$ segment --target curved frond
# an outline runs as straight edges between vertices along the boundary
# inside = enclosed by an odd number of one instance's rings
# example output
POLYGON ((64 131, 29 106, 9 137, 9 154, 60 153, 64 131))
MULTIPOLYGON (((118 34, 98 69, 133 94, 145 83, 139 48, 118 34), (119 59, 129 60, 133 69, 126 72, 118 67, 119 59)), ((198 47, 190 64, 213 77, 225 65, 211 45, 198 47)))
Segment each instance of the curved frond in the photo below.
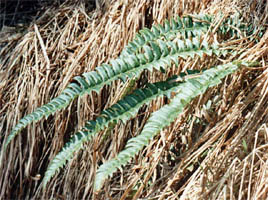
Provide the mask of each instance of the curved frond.
POLYGON ((164 106, 160 109, 152 114, 145 125, 140 135, 136 137, 131 139, 127 142, 125 150, 121 152, 113 159, 101 165, 97 172, 94 186, 96 191, 100 190, 105 180, 115 172, 116 172, 118 168, 125 165, 147 145, 148 145, 150 140, 156 135, 164 128, 172 123, 178 116, 183 110, 188 103, 194 98, 199 95, 203 93, 209 88, 221 83, 221 79, 230 74, 236 71, 242 63, 240 62, 234 62, 223 65, 217 66, 214 68, 209 69, 203 72, 199 77, 188 79, 185 77, 186 82, 183 83, 178 86, 177 95, 171 100, 170 104, 164 106))
MULTIPOLYGON (((193 57, 195 53, 201 56, 205 53, 211 56, 212 50, 208 45, 200 44, 200 36, 208 30, 213 20, 213 16, 203 14, 193 15, 169 21, 165 21, 164 25, 153 26, 150 30, 145 28, 138 33, 133 41, 126 46, 118 59, 110 61, 109 66, 108 64, 104 64, 92 71, 76 77, 74 78, 75 82, 70 84, 59 96, 53 99, 48 103, 38 108, 32 113, 19 120, 18 124, 13 128, 4 145, 5 150, 7 146, 19 132, 29 124, 48 117, 56 112, 65 108, 76 98, 90 92, 94 91, 98 92, 106 85, 110 85, 112 81, 119 79, 124 81, 128 78, 136 78, 145 69, 153 70, 151 69, 154 68, 158 69, 161 67, 165 67, 170 66, 171 61, 178 65, 178 57, 186 58, 188 56, 193 57)), ((237 14, 228 18, 218 28, 219 32, 223 34, 237 35, 241 31, 246 33, 246 35, 251 35, 257 31, 251 26, 247 26, 241 22, 241 20, 237 14)), ((214 53, 218 55, 222 52, 214 49, 214 53)))
POLYGON ((61 152, 56 155, 56 156, 51 162, 45 174, 43 181, 44 187, 48 182, 55 174, 58 171, 64 166, 67 161, 71 160, 74 155, 74 153, 81 149, 86 141, 90 141, 92 137, 102 130, 108 127, 112 123, 121 121, 124 123, 131 118, 135 116, 143 105, 148 104, 153 100, 164 95, 169 97, 171 92, 176 91, 179 84, 179 82, 167 83, 169 82, 160 82, 152 84, 147 84, 147 87, 143 89, 139 89, 135 90, 132 94, 125 97, 117 103, 113 105, 109 108, 103 111, 99 117, 94 121, 88 121, 81 131, 80 131, 71 138, 70 142, 65 145, 61 152))
POLYGON ((181 40, 176 38, 172 41, 164 41, 160 39, 153 42, 152 41, 143 46, 144 53, 135 55, 130 55, 126 57, 113 60, 110 61, 110 65, 104 64, 96 68, 95 70, 73 78, 77 82, 72 83, 57 97, 45 105, 37 109, 32 113, 21 119, 11 132, 5 144, 5 149, 14 137, 19 133, 21 129, 25 127, 32 122, 36 122, 55 113, 57 111, 67 107, 70 103, 72 101, 79 96, 82 96, 86 93, 90 93, 93 91, 99 92, 104 85, 110 85, 115 80, 121 79, 123 82, 128 78, 136 78, 146 69, 150 71, 154 69, 158 70, 169 67, 174 63, 178 66, 178 58, 184 58, 198 56, 202 56, 205 54, 210 55, 214 54, 218 55, 225 52, 225 51, 218 49, 217 44, 213 43, 210 47, 205 40, 201 42, 199 37, 194 37, 191 39, 181 40))

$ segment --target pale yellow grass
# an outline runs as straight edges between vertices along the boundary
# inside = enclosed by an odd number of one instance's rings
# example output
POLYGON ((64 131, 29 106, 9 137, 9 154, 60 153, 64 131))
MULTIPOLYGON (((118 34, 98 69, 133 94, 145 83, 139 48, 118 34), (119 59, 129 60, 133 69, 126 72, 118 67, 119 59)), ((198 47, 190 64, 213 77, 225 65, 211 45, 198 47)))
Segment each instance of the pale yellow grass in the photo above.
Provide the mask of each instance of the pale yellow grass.
MULTIPOLYGON (((124 85, 119 82, 114 83, 111 87, 105 87, 99 95, 94 93, 74 101, 70 107, 54 116, 26 128, 11 144, 5 154, 1 155, 0 172, 0 199, 15 198, 30 199, 146 199, 267 199, 268 135, 267 123, 268 119, 268 76, 267 65, 268 31, 259 42, 255 43, 246 38, 221 41, 225 45, 243 51, 239 56, 219 60, 215 58, 189 59, 181 62, 179 68, 172 67, 170 74, 179 72, 188 68, 195 69, 206 68, 219 63, 239 58, 251 61, 260 61, 261 66, 257 68, 245 69, 225 79, 222 84, 194 100, 177 120, 157 137, 132 161, 108 180, 100 194, 93 194, 92 186, 97 168, 101 162, 112 158, 123 148, 127 140, 139 133, 150 113, 165 104, 163 99, 155 101, 148 107, 144 107, 136 118, 124 125, 119 123, 103 142, 101 134, 88 143, 64 169, 52 179, 46 190, 42 191, 40 184, 49 162, 68 140, 73 133, 83 126, 87 120, 94 119, 103 108, 107 108, 119 98, 118 94, 124 89, 124 85), (212 101, 211 109, 205 109, 203 105, 207 104, 208 100, 212 101)), ((152 0, 112 0, 104 11, 96 10, 89 12, 85 7, 83 0, 73 1, 69 0, 59 7, 51 7, 33 24, 29 25, 27 33, 9 42, 0 53, 0 122, 1 144, 19 119, 58 95, 70 82, 74 76, 92 70, 100 64, 118 56, 123 48, 134 36, 138 30, 174 17, 203 12, 210 14, 223 13, 226 18, 238 11, 242 13, 245 19, 256 26, 267 25, 268 6, 266 1, 224 0, 202 0, 152 0)), ((139 81, 146 77, 152 82, 165 78, 159 72, 154 74, 145 73, 139 81)))

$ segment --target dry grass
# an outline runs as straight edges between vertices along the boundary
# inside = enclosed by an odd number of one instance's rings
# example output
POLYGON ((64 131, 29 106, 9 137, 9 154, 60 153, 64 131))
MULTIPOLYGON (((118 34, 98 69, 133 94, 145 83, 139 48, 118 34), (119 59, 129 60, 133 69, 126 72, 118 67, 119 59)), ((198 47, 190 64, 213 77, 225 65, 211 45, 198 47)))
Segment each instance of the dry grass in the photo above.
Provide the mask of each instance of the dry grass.
MULTIPOLYGON (((118 82, 111 87, 104 88, 100 95, 92 94, 75 101, 68 109, 36 124, 29 126, 12 142, 7 152, 1 155, 0 172, 0 199, 31 199, 79 199, 83 198, 108 199, 268 199, 268 194, 268 156, 268 71, 267 67, 268 31, 258 43, 249 42, 249 38, 229 41, 235 48, 245 51, 239 58, 261 61, 262 67, 255 69, 246 69, 225 79, 219 87, 210 90, 191 104, 183 115, 153 141, 126 167, 115 174, 106 184, 102 193, 93 195, 92 185, 97 167, 103 161, 114 157, 124 146, 128 138, 138 134, 150 112, 163 105, 163 100, 156 101, 142 110, 137 118, 132 120, 125 125, 119 123, 105 141, 101 141, 101 136, 97 137, 90 143, 51 181, 45 191, 41 190, 40 184, 48 163, 62 147, 74 131, 79 129, 87 120, 92 119, 105 107, 109 106, 118 98, 117 94, 123 90, 123 85, 118 82), (209 99, 212 103, 210 110, 203 107, 209 99)), ((27 33, 10 41, 0 52, 0 122, 1 144, 5 140, 11 129, 21 117, 47 102, 62 91, 74 76, 93 69, 101 63, 118 56, 123 47, 132 39, 137 31, 143 27, 149 27, 154 23, 162 23, 164 19, 186 14, 203 12, 215 14, 222 12, 227 16, 237 11, 241 12, 247 20, 256 26, 267 25, 268 4, 264 1, 232 0, 191 0, 187 1, 179 0, 132 0, 122 1, 111 0, 105 11, 87 12, 83 0, 65 2, 59 7, 48 8, 35 25, 30 25, 27 33)), ((215 59, 190 59, 181 63, 179 69, 172 68, 171 74, 186 68, 204 68, 216 63, 215 59)), ((147 74, 149 81, 159 80, 162 76, 147 74)))

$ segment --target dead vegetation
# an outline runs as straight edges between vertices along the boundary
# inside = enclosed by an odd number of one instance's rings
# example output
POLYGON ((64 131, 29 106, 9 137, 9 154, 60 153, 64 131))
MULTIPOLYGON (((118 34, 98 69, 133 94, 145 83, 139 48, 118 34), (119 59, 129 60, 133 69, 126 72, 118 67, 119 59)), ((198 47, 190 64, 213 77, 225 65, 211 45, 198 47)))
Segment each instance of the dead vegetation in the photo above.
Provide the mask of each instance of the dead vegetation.
MULTIPOLYGON (((40 185, 49 162, 74 132, 84 125, 85 121, 95 118, 100 111, 115 102, 124 85, 119 82, 114 83, 112 87, 103 88, 101 95, 92 94, 75 101, 68 109, 36 124, 28 126, 11 144, 7 152, 1 154, 0 173, 0 198, 5 199, 83 199, 248 199, 267 199, 268 189, 268 144, 268 71, 267 67, 268 31, 262 36, 256 43, 247 38, 229 40, 227 45, 242 51, 238 58, 252 61, 259 60, 262 66, 257 68, 247 69, 226 78, 220 86, 210 90, 195 100, 175 122, 157 137, 126 167, 119 171, 108 181, 100 194, 93 194, 92 186, 97 168, 102 161, 113 158, 124 146, 128 138, 137 135, 151 112, 164 104, 164 99, 157 100, 149 107, 144 107, 137 118, 130 121, 126 125, 118 124, 104 142, 99 135, 81 151, 49 184, 44 192, 40 185)), ((232 0, 215 1, 147 0, 111 1, 105 11, 97 10, 90 12, 86 10, 84 1, 67 1, 59 7, 48 8, 44 14, 19 37, 9 41, 0 53, 0 131, 2 144, 18 120, 57 95, 64 89, 74 76, 93 69, 100 64, 118 56, 123 48, 139 29, 147 27, 179 15, 203 12, 210 14, 224 13, 226 18, 236 12, 240 12, 246 20, 257 28, 261 26, 267 27, 268 5, 265 1, 232 0)), ((193 60, 186 60, 180 64, 179 69, 173 68, 170 73, 176 73, 187 68, 200 69, 215 64, 218 60, 197 59, 193 60)), ((153 83, 163 77, 154 74, 144 74, 140 81, 146 78, 153 83)))

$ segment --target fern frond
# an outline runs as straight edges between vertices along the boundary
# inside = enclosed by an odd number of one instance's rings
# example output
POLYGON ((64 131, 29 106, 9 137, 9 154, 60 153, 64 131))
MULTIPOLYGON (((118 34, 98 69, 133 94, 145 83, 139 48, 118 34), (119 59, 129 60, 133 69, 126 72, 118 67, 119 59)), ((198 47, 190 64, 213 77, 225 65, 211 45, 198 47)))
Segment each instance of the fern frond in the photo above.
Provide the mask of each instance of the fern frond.
POLYGON ((101 165, 97 172, 94 187, 95 191, 99 191, 101 188, 105 180, 115 172, 116 172, 118 168, 124 166, 147 145, 152 138, 156 135, 164 128, 172 123, 178 116, 182 112, 185 107, 192 99, 201 94, 205 92, 207 88, 212 87, 220 83, 222 78, 234 72, 244 63, 238 62, 233 62, 223 65, 217 66, 214 68, 209 69, 203 72, 200 76, 196 78, 190 79, 185 78, 186 82, 183 83, 178 86, 177 95, 171 100, 170 104, 164 106, 160 109, 152 114, 145 125, 140 135, 136 137, 131 139, 127 142, 125 150, 121 152, 113 159, 101 165))
POLYGON ((169 97, 171 92, 175 91, 180 83, 178 82, 169 83, 167 82, 160 82, 152 84, 147 84, 147 87, 143 89, 139 89, 135 90, 132 94, 125 97, 117 103, 113 105, 109 108, 103 111, 99 117, 94 121, 88 121, 83 129, 73 136, 69 143, 66 144, 60 153, 59 152, 51 162, 45 174, 43 181, 44 188, 48 182, 55 174, 58 171, 64 166, 67 161, 71 160, 75 153, 82 148, 84 143, 91 140, 97 133, 106 128, 113 123, 117 123, 121 120, 124 124, 128 120, 136 115, 138 111, 143 105, 148 104, 153 100, 164 95, 169 97))
MULTIPOLYGON (((210 25, 213 20, 213 17, 208 15, 194 15, 181 18, 177 18, 177 20, 165 21, 164 25, 153 26, 151 30, 145 28, 136 36, 134 40, 127 45, 118 59, 110 61, 110 65, 104 64, 92 71, 76 77, 74 78, 75 82, 70 84, 59 96, 53 99, 48 103, 36 109, 35 111, 21 119, 11 132, 4 145, 4 149, 6 149, 8 145, 21 130, 31 123, 40 121, 41 119, 46 118, 67 107, 74 99, 87 93, 91 93, 93 91, 99 92, 104 85, 109 85, 115 80, 120 79, 124 81, 128 78, 137 78, 143 70, 155 68, 159 70, 160 66, 164 68, 170 66, 172 61, 173 62, 178 65, 178 57, 186 58, 188 56, 192 57, 197 53, 200 57, 205 53, 209 55, 213 53, 217 54, 224 53, 212 45, 212 48, 205 44, 205 41, 200 46, 200 36, 208 30, 210 25)), ((237 16, 226 19, 219 28, 219 31, 223 34, 231 33, 231 35, 238 33, 238 30, 243 31, 245 30, 248 34, 253 34, 252 27, 244 25, 237 16)))
POLYGON ((82 96, 86 93, 90 93, 93 91, 99 92, 103 86, 111 84, 114 80, 120 79, 125 82, 127 78, 136 78, 145 70, 152 71, 154 67, 157 70, 169 67, 174 63, 178 66, 178 58, 182 58, 193 57, 197 55, 201 57, 205 54, 210 55, 214 54, 218 55, 226 51, 218 49, 217 44, 213 43, 210 47, 204 39, 201 44, 199 36, 191 39, 181 40, 176 38, 172 41, 163 41, 159 39, 155 41, 143 46, 144 50, 144 54, 130 55, 126 57, 113 60, 110 61, 110 65, 104 64, 96 68, 95 70, 73 78, 76 82, 71 84, 57 97, 47 104, 38 108, 32 113, 21 119, 11 132, 5 144, 4 148, 5 150, 7 146, 15 136, 19 133, 21 129, 25 127, 32 122, 36 122, 55 113, 55 112, 67 107, 71 102, 79 96, 82 96))

